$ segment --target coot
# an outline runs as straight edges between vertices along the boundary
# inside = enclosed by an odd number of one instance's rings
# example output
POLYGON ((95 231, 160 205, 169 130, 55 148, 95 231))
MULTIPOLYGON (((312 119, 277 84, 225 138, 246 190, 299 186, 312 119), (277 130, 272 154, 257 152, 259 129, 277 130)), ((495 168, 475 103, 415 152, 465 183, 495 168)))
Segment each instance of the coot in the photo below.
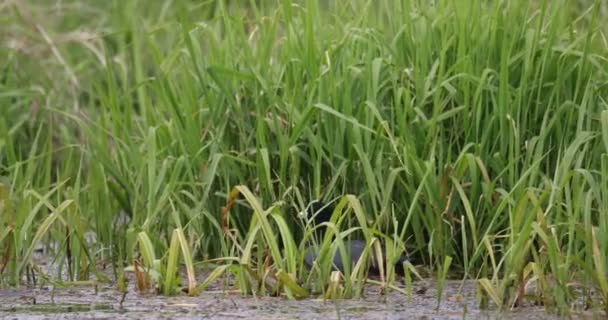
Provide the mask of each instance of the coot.
MULTIPOLYGON (((334 211, 335 207, 331 204, 327 204, 318 200, 314 200, 308 205, 304 211, 300 212, 300 218, 311 220, 315 229, 315 236, 318 245, 323 240, 327 226, 320 226, 325 222, 329 222, 334 211)), ((350 256, 351 266, 351 271, 361 257, 366 247, 366 242, 363 240, 352 240, 344 239, 344 245, 348 256, 350 256)), ((319 254, 319 247, 310 241, 306 244, 306 253, 304 259, 305 264, 309 267, 312 267, 319 254)), ((335 253, 333 259, 334 268, 344 273, 344 263, 339 248, 335 253)), ((404 275, 404 262, 409 261, 408 255, 401 255, 399 259, 395 262, 395 272, 400 275, 404 275)), ((376 275, 380 273, 375 257, 373 246, 367 255, 372 255, 372 264, 368 273, 376 275)), ((382 245, 382 249, 383 259, 386 264, 386 248, 382 245)))

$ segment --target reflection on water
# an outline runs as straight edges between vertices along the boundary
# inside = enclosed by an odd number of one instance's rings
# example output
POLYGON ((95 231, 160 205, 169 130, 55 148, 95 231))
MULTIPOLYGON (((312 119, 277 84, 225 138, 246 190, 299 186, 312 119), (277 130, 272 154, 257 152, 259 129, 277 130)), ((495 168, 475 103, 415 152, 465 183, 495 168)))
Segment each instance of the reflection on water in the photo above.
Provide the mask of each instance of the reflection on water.
MULTIPOLYGON (((162 318, 199 319, 203 318, 244 319, 393 319, 534 319, 553 319, 558 317, 545 313, 544 308, 529 305, 512 312, 502 313, 480 310, 475 295, 475 286, 473 282, 452 281, 447 284, 441 304, 437 310, 436 292, 432 285, 424 284, 424 290, 419 290, 423 283, 415 285, 414 292, 410 298, 399 293, 390 292, 382 296, 377 287, 371 286, 366 290, 364 298, 348 300, 326 301, 319 299, 308 299, 293 301, 282 298, 264 297, 259 298, 243 297, 237 292, 224 290, 216 284, 197 297, 178 296, 174 297, 165 297, 153 295, 141 295, 131 288, 121 306, 122 295, 111 286, 101 287, 96 291, 88 287, 50 290, 39 289, 15 290, 0 290, 0 318, 49 319, 61 314, 61 318, 89 318, 115 319, 162 318)), ((588 313, 589 319, 602 317, 588 313)))

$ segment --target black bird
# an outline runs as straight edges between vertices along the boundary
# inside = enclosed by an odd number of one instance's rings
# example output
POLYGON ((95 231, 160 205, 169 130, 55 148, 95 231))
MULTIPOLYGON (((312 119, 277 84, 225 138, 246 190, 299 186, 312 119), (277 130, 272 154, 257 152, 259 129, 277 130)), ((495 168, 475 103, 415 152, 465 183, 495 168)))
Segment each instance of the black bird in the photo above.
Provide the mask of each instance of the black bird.
MULTIPOLYGON (((315 237, 319 243, 322 241, 326 231, 326 226, 321 226, 322 223, 329 222, 335 209, 333 205, 324 203, 318 200, 314 200, 308 205, 304 211, 300 212, 300 218, 307 219, 312 219, 313 227, 315 227, 315 237)), ((344 239, 344 245, 347 253, 350 257, 351 265, 351 270, 360 259, 366 247, 366 241, 362 240, 350 240, 344 239)), ((305 264, 309 267, 312 267, 319 254, 318 249, 314 244, 310 242, 306 244, 306 253, 304 259, 305 264)), ((400 275, 404 275, 404 263, 409 261, 409 257, 404 254, 395 262, 395 272, 400 275)), ((344 264, 339 248, 335 253, 333 259, 334 268, 344 273, 344 264)), ((380 272, 375 254, 373 254, 374 250, 370 251, 372 258, 372 265, 370 266, 369 273, 375 275, 381 274, 380 272)), ((386 262, 386 247, 382 245, 383 260, 386 262)))

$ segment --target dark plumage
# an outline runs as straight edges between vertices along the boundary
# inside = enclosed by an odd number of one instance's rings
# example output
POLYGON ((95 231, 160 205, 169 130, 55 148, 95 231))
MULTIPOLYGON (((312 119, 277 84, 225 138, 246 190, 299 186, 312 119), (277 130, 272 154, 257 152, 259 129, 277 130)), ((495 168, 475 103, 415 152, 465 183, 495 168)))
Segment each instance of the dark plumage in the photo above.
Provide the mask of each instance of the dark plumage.
MULTIPOLYGON (((300 217, 312 220, 313 226, 317 227, 315 233, 316 238, 319 243, 322 241, 326 230, 326 226, 319 226, 325 222, 329 222, 334 211, 334 206, 330 204, 326 204, 320 201, 316 200, 310 203, 304 211, 300 213, 300 217)), ((347 253, 351 261, 351 270, 362 256, 366 246, 366 242, 362 240, 346 240, 345 238, 344 243, 347 253)), ((305 264, 311 268, 319 254, 318 249, 314 244, 308 243, 306 247, 306 253, 304 259, 305 264)), ((333 264, 335 269, 344 272, 344 263, 339 249, 334 253, 333 264)), ((404 275, 404 270, 403 263, 409 260, 408 255, 402 255, 395 264, 395 272, 400 275, 404 275)), ((372 257, 372 264, 369 270, 370 274, 379 274, 379 270, 375 255, 373 254, 374 250, 370 250, 369 253, 372 257)), ((382 244, 382 253, 386 264, 386 248, 382 244)))

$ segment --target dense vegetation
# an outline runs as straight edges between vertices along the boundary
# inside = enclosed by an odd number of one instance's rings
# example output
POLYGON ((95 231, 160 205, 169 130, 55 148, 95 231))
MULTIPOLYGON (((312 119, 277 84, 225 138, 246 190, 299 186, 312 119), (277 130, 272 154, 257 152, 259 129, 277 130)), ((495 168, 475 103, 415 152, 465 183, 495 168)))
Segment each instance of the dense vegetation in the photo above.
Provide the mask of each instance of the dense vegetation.
MULTIPOLYGON (((378 238, 413 257, 412 278, 424 270, 441 280, 448 276, 477 280, 489 300, 501 307, 514 305, 528 281, 538 281, 537 298, 549 308, 567 309, 579 299, 608 306, 608 46, 603 22, 608 16, 608 3, 599 0, 339 1, 184 1, 112 1, 4 1, 0 8, 0 286, 18 286, 30 271, 41 273, 32 257, 39 244, 46 244, 59 268, 44 279, 66 284, 79 280, 104 279, 104 270, 110 270, 121 285, 125 270, 136 270, 142 290, 153 281, 166 295, 176 292, 175 272, 182 262, 191 276, 200 262, 213 269, 209 282, 224 273, 233 274, 243 293, 279 292, 292 297, 308 295, 312 287, 332 295, 358 296, 365 269, 355 269, 343 279, 341 292, 328 267, 309 272, 302 265, 302 245, 312 232, 296 216, 311 199, 337 199, 345 211, 336 211, 336 231, 373 242, 378 238)), ((189 292, 196 294, 206 287, 189 277, 189 292)))

